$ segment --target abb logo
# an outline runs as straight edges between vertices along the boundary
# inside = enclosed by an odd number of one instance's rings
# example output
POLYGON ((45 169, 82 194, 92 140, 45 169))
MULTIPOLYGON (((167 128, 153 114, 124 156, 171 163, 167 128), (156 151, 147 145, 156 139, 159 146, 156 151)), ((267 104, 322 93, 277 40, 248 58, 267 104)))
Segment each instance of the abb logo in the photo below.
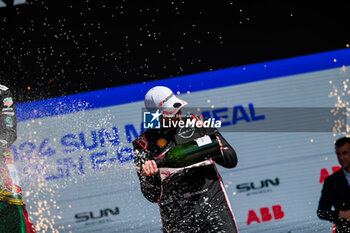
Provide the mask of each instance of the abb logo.
MULTIPOLYGON (((325 179, 325 178, 329 176, 328 170, 326 168, 322 168, 320 172, 320 181, 318 182, 323 183, 325 179)), ((333 165, 332 170, 333 173, 341 169, 341 166, 334 166, 333 165)))
POLYGON ((249 210, 248 214, 247 225, 249 225, 253 222, 261 223, 262 222, 268 222, 274 219, 276 220, 284 218, 285 214, 283 210, 281 205, 274 205, 271 207, 272 211, 272 215, 269 208, 270 207, 264 207, 260 208, 261 220, 254 210, 249 210))

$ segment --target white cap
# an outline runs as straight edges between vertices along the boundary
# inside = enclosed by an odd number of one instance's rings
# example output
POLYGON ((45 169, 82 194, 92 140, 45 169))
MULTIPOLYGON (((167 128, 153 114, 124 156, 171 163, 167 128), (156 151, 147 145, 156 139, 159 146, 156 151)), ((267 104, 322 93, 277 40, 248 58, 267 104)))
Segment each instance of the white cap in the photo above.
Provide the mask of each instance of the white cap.
POLYGON ((188 103, 176 97, 172 91, 168 88, 164 86, 157 86, 150 89, 145 96, 144 102, 147 109, 155 109, 153 110, 159 109, 164 117, 172 117, 181 109, 188 104, 188 103))

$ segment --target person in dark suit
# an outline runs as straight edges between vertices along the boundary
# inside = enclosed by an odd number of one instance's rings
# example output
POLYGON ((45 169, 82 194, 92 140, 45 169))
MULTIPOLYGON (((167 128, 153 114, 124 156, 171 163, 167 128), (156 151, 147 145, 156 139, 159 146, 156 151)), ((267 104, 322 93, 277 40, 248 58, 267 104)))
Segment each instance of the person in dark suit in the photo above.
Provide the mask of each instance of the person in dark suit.
POLYGON ((336 232, 341 233, 350 232, 350 137, 342 137, 337 140, 335 144, 335 149, 337 157, 342 169, 334 173, 325 179, 318 207, 317 214, 320 219, 327 220, 335 224, 336 224, 336 232))

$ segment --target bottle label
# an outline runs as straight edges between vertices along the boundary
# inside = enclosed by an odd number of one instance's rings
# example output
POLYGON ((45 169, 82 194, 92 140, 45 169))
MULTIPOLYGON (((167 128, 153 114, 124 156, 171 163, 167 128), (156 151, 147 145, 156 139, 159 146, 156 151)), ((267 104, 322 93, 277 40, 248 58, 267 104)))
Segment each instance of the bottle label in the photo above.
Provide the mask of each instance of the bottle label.
MULTIPOLYGON (((23 193, 22 192, 19 173, 17 171, 13 157, 13 156, 10 151, 7 151, 3 153, 3 155, 5 159, 5 163, 1 170, 0 171, 0 189, 1 187, 1 183, 3 184, 7 191, 8 191, 13 195, 20 195, 23 193)), ((1 194, 0 197, 1 199, 1 194)))
POLYGON ((195 140, 198 146, 199 147, 212 143, 212 141, 210 137, 210 136, 207 135, 196 139, 195 140))

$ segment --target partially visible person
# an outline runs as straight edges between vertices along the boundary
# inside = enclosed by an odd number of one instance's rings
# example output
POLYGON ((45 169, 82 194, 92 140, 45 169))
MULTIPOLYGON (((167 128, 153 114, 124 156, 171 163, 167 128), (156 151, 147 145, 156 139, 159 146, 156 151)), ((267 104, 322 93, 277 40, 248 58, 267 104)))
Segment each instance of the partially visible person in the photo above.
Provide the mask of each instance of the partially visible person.
POLYGON ((327 220, 335 224, 337 233, 345 233, 350 232, 350 137, 342 137, 337 140, 335 144, 335 149, 336 153, 341 169, 333 174, 326 178, 323 187, 322 192, 319 203, 317 214, 320 219, 327 220))
POLYGON ((13 157, 9 148, 13 144, 17 137, 17 124, 15 106, 10 90, 6 86, 0 85, 0 103, 1 107, 0 124, 0 233, 31 233, 35 232, 33 225, 28 219, 28 216, 22 196, 22 190, 20 186, 19 176, 17 172, 13 157))

